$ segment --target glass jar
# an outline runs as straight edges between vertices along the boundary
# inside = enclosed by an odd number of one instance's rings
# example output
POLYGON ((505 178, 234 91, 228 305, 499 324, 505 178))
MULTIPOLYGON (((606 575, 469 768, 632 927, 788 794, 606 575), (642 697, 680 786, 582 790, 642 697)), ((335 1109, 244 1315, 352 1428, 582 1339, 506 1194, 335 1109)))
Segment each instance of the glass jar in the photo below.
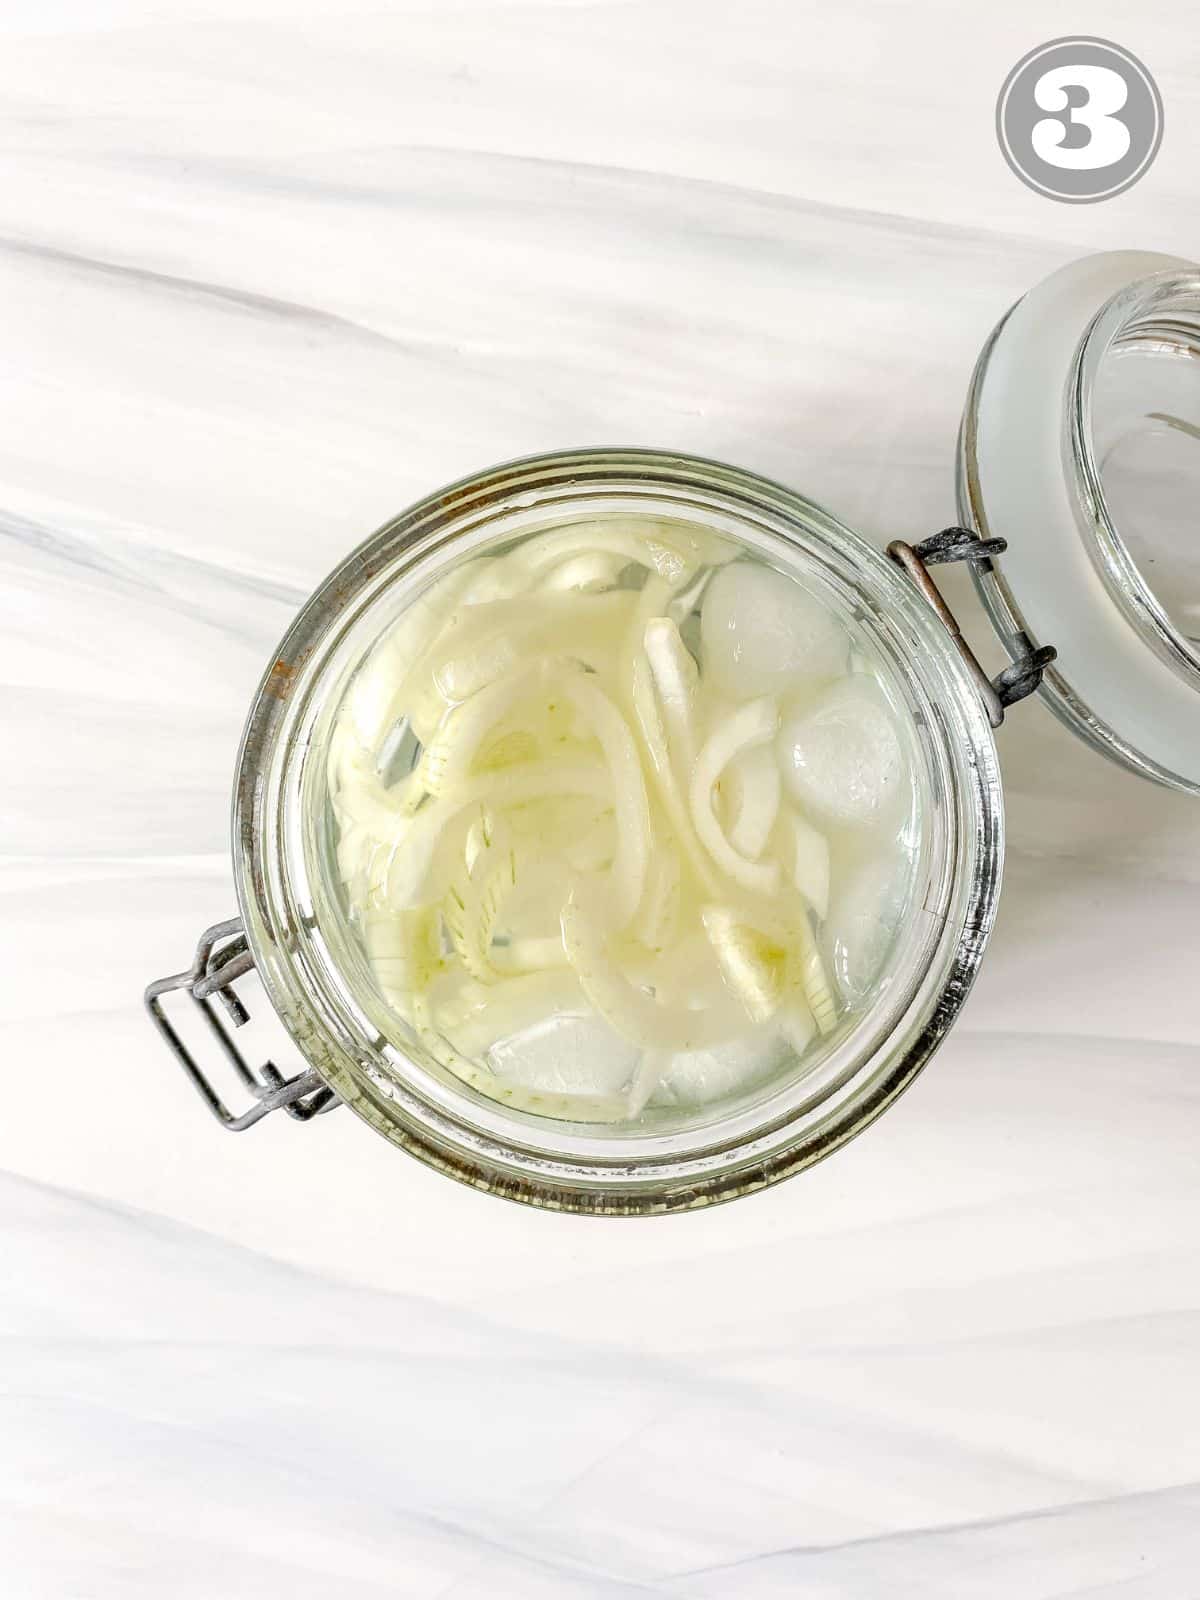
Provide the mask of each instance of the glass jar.
MULTIPOLYGON (((650 1214, 707 1205, 757 1189, 819 1160, 869 1124, 911 1083, 952 1025, 976 974, 994 918, 1003 860, 1003 808, 994 732, 1008 703, 1035 688, 1062 637, 1071 651, 1044 689, 1058 713, 1105 752, 1177 787, 1200 787, 1200 740, 1183 750, 1180 736, 1200 719, 1186 562, 1173 567, 1169 595, 1142 580, 1138 547, 1117 537, 1105 472, 1114 444, 1153 425, 1143 399, 1156 385, 1107 384, 1114 353, 1158 360, 1164 339, 1195 354, 1196 270, 1158 257, 1093 257, 1040 286, 1005 319, 983 352, 968 399, 960 444, 960 495, 966 527, 882 555, 820 508, 776 483, 716 462, 640 450, 596 450, 531 458, 469 478, 405 511, 349 556, 308 601, 284 639, 252 705, 238 760, 234 796, 234 878, 240 916, 205 933, 190 969, 151 986, 146 998, 156 1022, 218 1118, 237 1129, 280 1107, 301 1120, 344 1102, 392 1142, 442 1171, 490 1192, 550 1208, 601 1214, 650 1214), (330 734, 343 697, 380 634, 449 570, 517 538, 579 519, 629 515, 696 522, 817 589, 886 679, 906 724, 923 819, 903 935, 893 946, 869 1007, 846 1022, 817 1060, 732 1101, 689 1114, 616 1125, 575 1122, 497 1101, 453 1074, 386 1012, 340 900, 326 778, 330 734), (1015 664, 990 684, 933 584, 928 565, 965 557, 1015 664), (253 966, 308 1068, 290 1079, 245 1062, 228 1027, 246 1016, 233 984, 253 966), (186 989, 203 1009, 254 1104, 240 1117, 230 1112, 162 1006, 171 989, 186 989), (1114 638, 1137 664, 1140 686, 1167 680, 1177 689, 1166 711, 1144 706, 1107 657, 1114 638), (1100 616, 1109 630, 1102 648, 1093 636, 1100 616)), ((1155 550, 1164 541, 1161 521, 1145 528, 1155 550)))

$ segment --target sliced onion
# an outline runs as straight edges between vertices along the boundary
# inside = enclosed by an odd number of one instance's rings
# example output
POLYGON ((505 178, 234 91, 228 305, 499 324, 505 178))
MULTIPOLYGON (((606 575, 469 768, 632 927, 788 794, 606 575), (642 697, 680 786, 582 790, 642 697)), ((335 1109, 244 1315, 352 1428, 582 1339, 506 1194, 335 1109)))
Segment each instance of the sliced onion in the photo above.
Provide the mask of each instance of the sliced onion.
POLYGON ((784 812, 783 824, 793 883, 804 898, 812 906, 820 920, 824 921, 828 913, 831 875, 830 851, 827 839, 795 810, 784 812))
POLYGON ((564 654, 594 667, 606 665, 618 651, 620 640, 635 610, 636 598, 627 590, 602 594, 552 593, 540 596, 535 605, 525 596, 457 608, 436 640, 413 665, 399 699, 421 741, 428 742, 449 706, 463 702, 507 673, 539 655, 564 654))
POLYGON ((560 935, 515 938, 504 944, 494 944, 491 953, 491 961, 497 972, 505 976, 551 971, 568 965, 560 935))
POLYGON ((781 955, 784 961, 781 1003, 785 1005, 794 998, 810 1009, 818 1029, 824 1036, 834 1031, 838 1020, 836 999, 828 978, 818 942, 812 928, 810 908, 802 896, 791 889, 773 900, 748 903, 744 910, 744 921, 756 928, 781 955))
POLYGON ((534 604, 524 598, 472 609, 464 614, 474 618, 471 637, 445 636, 436 656, 427 663, 430 679, 444 700, 453 704, 467 699, 509 669, 534 657, 560 654, 583 663, 595 670, 603 670, 618 650, 621 637, 635 611, 636 599, 630 591, 612 591, 592 596, 572 592, 542 594, 534 604))
POLYGON ((364 663, 350 685, 345 702, 348 727, 362 747, 374 751, 403 711, 402 686, 421 656, 438 641, 454 613, 455 606, 476 577, 483 562, 470 562, 437 578, 421 595, 411 602, 364 663))
POLYGON ((500 731, 488 736, 481 744, 473 765, 476 772, 492 772, 519 765, 537 759, 539 747, 537 736, 528 729, 514 728, 500 731))
POLYGON ((730 762, 720 782, 720 793, 728 815, 728 840, 734 850, 748 859, 757 861, 766 847, 780 810, 782 790, 782 778, 772 749, 766 745, 759 745, 743 751, 730 762))
POLYGON ((464 703, 453 708, 444 716, 435 735, 423 751, 416 776, 426 792, 435 796, 452 789, 467 777, 484 740, 542 677, 541 659, 515 666, 464 703))
POLYGON ((664 1075, 674 1059, 673 1053, 656 1050, 644 1050, 632 1077, 627 1093, 628 1114, 631 1118, 640 1115, 661 1084, 664 1075))
POLYGON ((500 975, 492 961, 492 944, 500 909, 518 881, 518 860, 509 828, 490 812, 485 812, 481 822, 479 843, 469 872, 464 864, 449 886, 443 904, 443 917, 455 950, 466 971, 480 983, 494 983, 500 975))
POLYGON ((690 789, 691 815, 698 836, 718 866, 743 888, 753 893, 769 895, 774 893, 779 883, 779 863, 774 859, 758 862, 747 859, 730 844, 713 809, 713 792, 728 764, 742 752, 768 743, 775 738, 779 722, 778 707, 773 697, 765 697, 742 706, 730 719, 711 734, 696 759, 690 789))
POLYGON ((783 954, 758 930, 748 925, 730 907, 708 906, 702 910, 702 921, 726 980, 743 1005, 749 1019, 756 1024, 767 1021, 778 1008, 783 990, 783 954))
POLYGON ((696 697, 699 673, 695 662, 683 643, 677 625, 667 617, 654 617, 646 624, 643 635, 644 649, 658 696, 664 727, 677 771, 687 780, 694 764, 697 740, 696 723, 696 697))
POLYGON ((811 1011, 806 1003, 797 996, 791 995, 781 1004, 774 1018, 776 1029, 797 1057, 803 1056, 816 1034, 817 1030, 811 1011))
POLYGON ((681 903, 681 873, 678 853, 669 846, 660 846, 653 852, 647 872, 645 892, 633 926, 634 937, 649 951, 661 952, 676 940, 679 926, 681 903))
POLYGON ((679 625, 683 624, 701 604, 706 589, 719 568, 708 567, 687 583, 673 595, 667 608, 667 614, 679 625))
POLYGON ((640 984, 652 989, 660 1003, 691 1009, 724 1006, 731 1020, 738 1017, 738 1005, 726 986, 710 942, 702 926, 695 926, 667 949, 657 952, 641 963, 630 961, 630 969, 640 984))
POLYGON ((585 675, 573 672, 566 676, 563 689, 594 730, 604 752, 610 775, 616 821, 616 849, 611 870, 612 901, 611 912, 614 931, 626 927, 637 911, 644 889, 651 834, 650 811, 637 750, 623 717, 611 699, 585 675))
POLYGON ((412 828, 412 819, 405 809, 374 775, 357 770, 349 780, 343 767, 343 776, 335 806, 340 822, 337 856, 339 872, 344 882, 355 885, 355 894, 365 897, 378 884, 377 862, 381 851, 388 852, 412 828))
POLYGON ((547 572, 538 585, 541 590, 581 590, 587 592, 600 592, 614 587, 626 562, 621 555, 608 551, 591 550, 567 558, 547 572))
POLYGON ((444 832, 471 803, 483 800, 496 810, 556 795, 593 795, 603 790, 608 775, 604 763, 593 760, 580 762, 538 761, 497 773, 478 774, 468 779, 452 793, 431 801, 384 846, 385 860, 376 863, 377 886, 382 899, 395 908, 418 905, 426 898, 429 875, 444 832))
POLYGON ((528 541, 503 559, 526 574, 528 582, 536 583, 543 574, 569 556, 601 552, 622 557, 625 564, 635 561, 677 586, 701 565, 721 565, 737 554, 733 546, 708 530, 691 524, 633 516, 621 517, 606 516, 603 520, 560 527, 528 541))
POLYGON ((426 991, 442 964, 439 914, 435 906, 425 905, 385 917, 375 915, 366 917, 363 935, 371 970, 386 1001, 403 1016, 411 1017, 414 997, 426 991))
MULTIPOLYGON (((611 797, 603 780, 597 791, 590 794, 569 793, 544 795, 524 803, 511 805, 507 811, 508 820, 517 837, 538 847, 548 861, 557 858, 581 871, 597 871, 610 863, 615 849, 615 833, 611 797)), ((595 759, 590 752, 574 757, 581 763, 592 763, 595 759)))
POLYGON ((674 1051, 696 1049, 728 1037, 728 1018, 718 1011, 696 1011, 661 1004, 628 977, 610 951, 603 905, 595 889, 576 888, 563 910, 561 920, 564 946, 569 962, 594 1009, 619 1033, 641 1047, 674 1051))
POLYGON ((677 839, 705 894, 713 898, 720 893, 719 885, 693 826, 690 813, 672 764, 654 693, 648 662, 642 654, 633 662, 631 695, 637 725, 641 733, 643 749, 660 802, 677 839))
POLYGON ((805 907, 797 920, 796 929, 795 961, 799 972, 799 980, 814 1021, 820 1033, 827 1036, 835 1030, 838 1020, 836 1003, 828 978, 818 944, 812 930, 805 907))
POLYGON ((573 871, 585 873, 600 872, 613 867, 616 851, 616 820, 612 810, 603 813, 573 840, 564 844, 562 854, 565 865, 573 871))

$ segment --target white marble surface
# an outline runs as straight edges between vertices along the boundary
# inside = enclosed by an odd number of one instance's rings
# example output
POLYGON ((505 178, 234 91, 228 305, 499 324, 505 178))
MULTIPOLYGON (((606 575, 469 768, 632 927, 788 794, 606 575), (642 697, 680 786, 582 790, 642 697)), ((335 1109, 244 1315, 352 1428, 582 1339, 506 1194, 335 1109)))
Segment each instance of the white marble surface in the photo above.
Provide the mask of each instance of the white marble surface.
POLYGON ((419 492, 490 461, 560 445, 637 442, 729 457, 792 482, 877 538, 924 533, 951 518, 953 429, 976 349, 998 315, 1035 278, 1090 247, 1200 250, 1200 40, 1189 5, 991 6, 778 0, 507 4, 476 0, 10 0, 0 13, 0 601, 4 764, 0 1168, 0 1588, 7 1600, 443 1597, 897 1600, 1179 1600, 1200 1593, 1200 1025, 1196 979, 1200 806, 1121 776, 1028 706, 1004 732, 1011 856, 1002 916, 983 978, 954 1036, 918 1085, 873 1131, 816 1172, 731 1208, 655 1223, 600 1223, 534 1214, 463 1190, 403 1158, 348 1115, 222 1136, 165 1056, 139 1008, 145 979, 184 963, 198 928, 230 911, 225 809, 235 741, 257 674, 295 605, 351 544, 419 492), (1159 77, 1168 123, 1158 164, 1136 189, 1099 207, 1056 206, 1018 185, 995 149, 991 105, 1004 72, 1031 45, 1077 25, 1132 47, 1159 77))

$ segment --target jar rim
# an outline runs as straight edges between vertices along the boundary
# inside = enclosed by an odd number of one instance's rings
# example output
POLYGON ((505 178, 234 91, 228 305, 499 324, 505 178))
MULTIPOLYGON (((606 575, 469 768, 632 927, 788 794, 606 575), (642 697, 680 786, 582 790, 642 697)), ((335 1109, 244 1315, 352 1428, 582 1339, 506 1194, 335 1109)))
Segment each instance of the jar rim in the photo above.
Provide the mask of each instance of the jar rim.
POLYGON ((869 1124, 914 1078, 951 1026, 973 980, 994 918, 1003 852, 1002 802, 994 739, 978 694, 941 625, 902 574, 877 551, 822 510, 778 483, 721 463, 666 452, 608 449, 534 456, 463 479, 390 520, 338 566, 305 604, 279 648, 252 705, 238 759, 233 817, 235 881, 246 933, 269 998, 313 1067, 375 1129, 435 1167, 483 1189, 549 1208, 608 1214, 642 1214, 705 1205, 759 1188, 817 1161, 869 1124), (407 1083, 389 1089, 368 1071, 363 1042, 330 992, 291 888, 286 857, 296 858, 297 844, 288 834, 286 794, 294 776, 297 731, 319 697, 322 667, 364 611, 405 569, 450 555, 465 526, 484 525, 503 508, 615 491, 620 484, 641 494, 693 494, 792 530, 792 537, 825 540, 829 558, 847 559, 911 649, 910 671, 922 688, 930 737, 945 744, 950 815, 938 824, 955 828, 952 881, 928 966, 897 1026, 864 1062, 852 1088, 821 1117, 784 1117, 731 1144, 715 1139, 684 1157, 640 1161, 580 1151, 564 1136, 562 1155, 523 1146, 518 1138, 482 1126, 461 1107, 433 1104, 407 1083))
MULTIPOLYGON (((1110 759, 1150 780, 1185 792, 1200 793, 1200 699, 1195 678, 1168 644, 1134 625, 1135 590, 1108 571, 1082 466, 1091 420, 1075 388, 1088 389, 1092 364, 1106 344, 1098 318, 1125 319, 1120 307, 1199 271, 1195 263, 1150 252, 1119 251, 1094 254, 1069 263, 1029 290, 1000 320, 981 350, 968 389, 958 438, 957 489, 960 520, 986 539, 1002 539, 1008 548, 997 560, 972 566, 975 587, 1000 641, 1015 662, 1039 646, 1053 644, 1059 653, 1040 681, 1041 698, 1071 732, 1110 759), (1092 332, 1091 361, 1080 367, 1081 354, 1092 332)), ((1092 482, 1099 483, 1094 451, 1089 448, 1092 482)))
POLYGON ((1183 673, 1200 689, 1200 648, 1175 626, 1117 526, 1103 481, 1096 444, 1094 398, 1101 365, 1120 344, 1149 333, 1186 339, 1200 352, 1200 269, 1154 274, 1115 292, 1095 315, 1079 343, 1068 385, 1068 428, 1084 513, 1084 527, 1090 536, 1099 569, 1123 614, 1152 649, 1174 669, 1183 673))

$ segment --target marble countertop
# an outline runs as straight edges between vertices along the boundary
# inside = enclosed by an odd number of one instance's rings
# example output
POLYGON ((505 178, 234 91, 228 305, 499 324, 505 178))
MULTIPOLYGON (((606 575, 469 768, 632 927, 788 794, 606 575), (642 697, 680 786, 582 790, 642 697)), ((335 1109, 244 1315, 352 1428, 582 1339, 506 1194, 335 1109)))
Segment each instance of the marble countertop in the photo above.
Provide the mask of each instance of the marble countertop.
MULTIPOLYGON (((258 674, 297 604, 344 552, 391 513, 444 480, 510 456, 586 443, 644 443, 732 459, 792 483, 876 540, 920 536, 952 519, 954 427, 976 351, 1001 312, 1035 280, 1085 250, 1132 246, 1196 255, 1200 236, 1200 35, 1185 4, 1095 5, 1070 21, 1133 48, 1161 84, 1167 131, 1155 168, 1129 193, 1097 206, 1056 205, 1019 185, 996 150, 991 107, 1008 67, 1063 26, 1044 6, 684 1, 12 0, 0 13, 0 637, 4 710, 0 1175, 0 1583, 7 1600, 357 1600, 379 1595, 478 1600, 770 1599, 1177 1600, 1200 1593, 1200 1034, 1196 979, 1200 807, 1106 766, 1031 704, 1003 730, 1010 855, 1001 917, 982 978, 953 1036, 911 1093, 867 1135, 814 1172, 734 1206, 654 1223, 588 1222, 510 1207, 437 1178, 342 1112, 305 1127, 277 1118, 239 1139, 220 1134, 151 1033, 139 1000, 146 979, 186 964, 198 930, 232 911, 226 813, 235 743, 258 674)), ((984 619, 962 585, 953 591, 977 637, 984 619)))

